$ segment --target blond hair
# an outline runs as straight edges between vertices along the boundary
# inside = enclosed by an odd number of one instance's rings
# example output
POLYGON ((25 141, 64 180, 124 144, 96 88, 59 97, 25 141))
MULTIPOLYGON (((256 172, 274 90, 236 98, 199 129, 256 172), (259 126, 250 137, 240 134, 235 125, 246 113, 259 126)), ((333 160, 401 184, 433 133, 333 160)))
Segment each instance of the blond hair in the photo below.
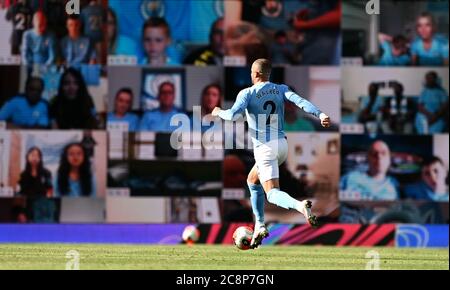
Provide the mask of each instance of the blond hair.
POLYGON ((263 78, 267 78, 267 80, 270 76, 272 67, 271 62, 267 59, 262 58, 254 61, 252 66, 255 66, 257 70, 262 76, 263 78))

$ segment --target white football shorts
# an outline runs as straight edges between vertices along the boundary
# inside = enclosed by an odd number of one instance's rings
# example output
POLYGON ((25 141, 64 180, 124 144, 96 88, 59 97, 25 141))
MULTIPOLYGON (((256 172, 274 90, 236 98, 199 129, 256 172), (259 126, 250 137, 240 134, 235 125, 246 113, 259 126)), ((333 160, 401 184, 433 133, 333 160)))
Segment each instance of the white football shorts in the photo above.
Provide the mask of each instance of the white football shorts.
POLYGON ((258 172, 260 182, 263 183, 272 179, 279 179, 279 165, 283 164, 286 160, 288 155, 288 143, 285 137, 280 139, 273 140, 258 147, 254 149, 254 155, 258 172))

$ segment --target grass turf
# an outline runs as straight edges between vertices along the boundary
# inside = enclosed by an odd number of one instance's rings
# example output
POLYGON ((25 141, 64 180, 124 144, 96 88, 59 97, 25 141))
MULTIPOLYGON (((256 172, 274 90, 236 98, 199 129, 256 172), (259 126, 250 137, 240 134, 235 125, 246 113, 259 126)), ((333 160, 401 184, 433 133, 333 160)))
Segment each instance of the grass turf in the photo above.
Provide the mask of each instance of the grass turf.
POLYGON ((232 270, 237 269, 245 270, 266 269, 270 270, 277 269, 365 269, 367 262, 366 253, 370 250, 374 250, 379 253, 381 269, 449 269, 449 249, 415 249, 377 248, 335 247, 293 246, 264 246, 256 250, 242 251, 233 246, 207 245, 195 245, 190 247, 185 245, 169 246, 123 245, 60 244, 0 244, 0 269, 64 269, 67 261, 66 252, 70 250, 77 250, 80 255, 80 269, 177 269, 181 270, 202 269, 232 270))

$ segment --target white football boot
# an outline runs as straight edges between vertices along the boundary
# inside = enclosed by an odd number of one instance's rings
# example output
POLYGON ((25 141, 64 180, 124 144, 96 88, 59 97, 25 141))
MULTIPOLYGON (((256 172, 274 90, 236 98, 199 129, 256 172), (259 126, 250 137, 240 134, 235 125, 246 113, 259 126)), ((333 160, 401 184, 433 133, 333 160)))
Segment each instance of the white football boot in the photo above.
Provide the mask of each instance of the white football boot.
POLYGON ((263 239, 269 236, 269 232, 267 229, 266 225, 263 223, 256 223, 254 229, 254 231, 252 239, 250 244, 250 248, 253 249, 254 249, 261 245, 263 239))
POLYGON ((304 200, 300 202, 298 202, 297 209, 299 212, 303 214, 307 222, 310 226, 314 228, 318 227, 318 224, 317 217, 311 213, 312 202, 309 200, 304 200))

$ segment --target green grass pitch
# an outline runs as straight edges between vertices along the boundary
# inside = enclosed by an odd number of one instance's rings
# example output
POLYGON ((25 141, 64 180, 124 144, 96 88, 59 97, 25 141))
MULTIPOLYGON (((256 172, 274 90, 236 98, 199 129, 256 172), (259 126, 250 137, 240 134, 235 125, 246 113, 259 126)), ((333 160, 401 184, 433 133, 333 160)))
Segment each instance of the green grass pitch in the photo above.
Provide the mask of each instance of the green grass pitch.
POLYGON ((102 245, 80 244, 0 244, 0 269, 65 269, 67 261, 66 254, 68 250, 76 250, 80 254, 80 270, 95 269, 174 269, 182 270, 201 269, 233 270, 280 269, 365 269, 368 261, 365 254, 373 249, 379 253, 381 269, 444 269, 449 270, 449 249, 404 249, 376 247, 377 248, 293 246, 263 246, 256 250, 241 251, 233 246, 205 245, 148 246, 144 245, 102 245))

